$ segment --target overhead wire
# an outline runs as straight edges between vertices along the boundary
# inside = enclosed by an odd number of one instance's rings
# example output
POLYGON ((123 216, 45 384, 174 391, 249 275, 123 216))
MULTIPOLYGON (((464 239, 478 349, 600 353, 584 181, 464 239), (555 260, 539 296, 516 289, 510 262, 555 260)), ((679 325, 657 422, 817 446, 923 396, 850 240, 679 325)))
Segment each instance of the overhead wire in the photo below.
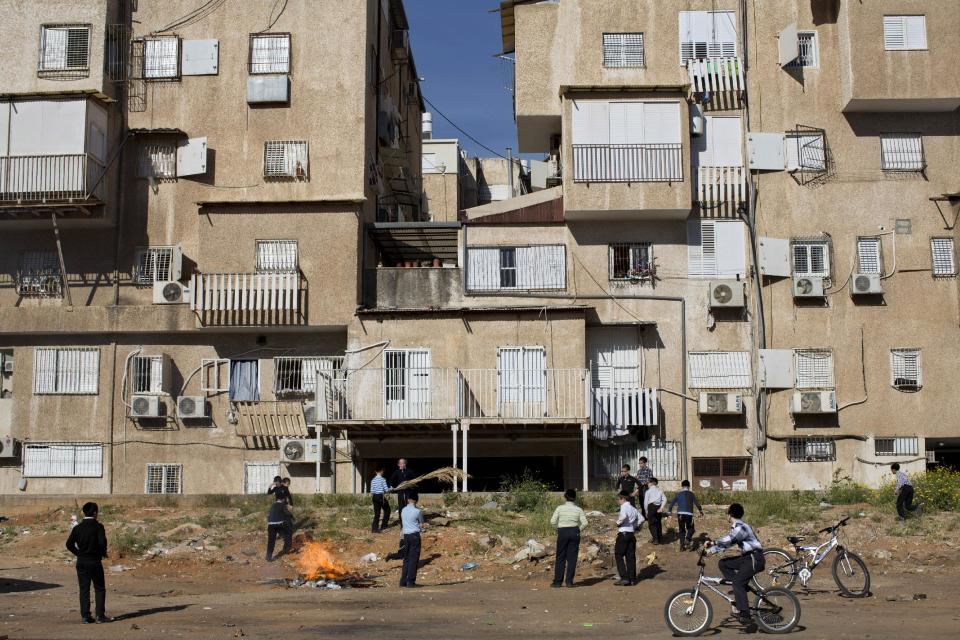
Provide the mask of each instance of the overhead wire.
POLYGON ((449 123, 455 129, 482 148, 500 158, 516 164, 522 167, 522 164, 518 158, 511 159, 505 156, 486 145, 470 134, 454 122, 440 110, 425 96, 423 96, 424 102, 431 107, 431 109, 449 123))
POLYGON ((208 0, 199 7, 159 29, 153 31, 152 34, 157 34, 172 30, 182 26, 186 26, 201 21, 210 15, 222 6, 228 0, 208 0))

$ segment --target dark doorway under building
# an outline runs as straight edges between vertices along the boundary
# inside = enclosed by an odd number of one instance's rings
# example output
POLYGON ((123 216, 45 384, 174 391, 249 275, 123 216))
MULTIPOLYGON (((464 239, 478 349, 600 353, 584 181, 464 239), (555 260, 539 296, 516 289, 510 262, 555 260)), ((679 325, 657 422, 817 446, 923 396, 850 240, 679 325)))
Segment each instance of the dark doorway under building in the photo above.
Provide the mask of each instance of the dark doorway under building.
MULTIPOLYGON (((468 485, 469 491, 500 491, 506 479, 522 476, 527 469, 531 476, 549 485, 552 491, 560 491, 564 489, 563 456, 517 457, 475 457, 471 456, 468 461, 468 471, 471 477, 468 485)), ((451 458, 419 458, 412 455, 407 456, 408 466, 416 477, 441 468, 450 466, 452 462, 451 458)), ((453 489, 450 485, 444 485, 434 481, 429 481, 420 485, 419 492, 424 493, 439 493, 453 489)), ((368 483, 374 472, 376 461, 368 461, 364 466, 365 483, 368 483)), ((389 479, 396 467, 396 459, 379 461, 386 466, 385 476, 389 479)))
POLYGON ((960 438, 927 438, 925 441, 925 447, 927 454, 927 469, 933 469, 941 467, 960 470, 960 438))

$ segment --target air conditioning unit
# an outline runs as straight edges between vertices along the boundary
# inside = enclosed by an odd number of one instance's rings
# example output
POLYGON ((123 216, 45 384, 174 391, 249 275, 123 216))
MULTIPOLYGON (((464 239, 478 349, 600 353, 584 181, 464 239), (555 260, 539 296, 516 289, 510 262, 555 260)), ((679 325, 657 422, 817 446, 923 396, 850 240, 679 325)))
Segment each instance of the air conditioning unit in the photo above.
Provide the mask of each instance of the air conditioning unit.
POLYGON ((324 462, 321 450, 322 448, 316 439, 281 439, 279 444, 280 450, 280 461, 284 463, 301 463, 324 462))
POLYGON ((131 403, 130 416, 134 418, 155 418, 162 417, 161 408, 166 406, 161 404, 159 395, 134 395, 131 403))
POLYGON ((803 391, 795 392, 792 397, 790 411, 794 414, 828 414, 837 412, 837 408, 836 395, 835 391, 803 391))
POLYGON ((181 304, 187 302, 187 287, 179 282, 175 281, 159 281, 154 283, 153 290, 153 304, 181 304))
POLYGON ((409 32, 406 30, 393 30, 390 35, 390 46, 392 59, 396 61, 404 61, 408 59, 409 55, 409 32))
POLYGON ((8 355, 6 356, 2 356, 2 372, 5 374, 12 374, 14 371, 14 364, 12 356, 8 355))
POLYGON ((15 458, 17 455, 17 442, 9 433, 4 435, 0 436, 0 459, 4 459, 15 458))
POLYGON ((177 414, 180 419, 202 419, 207 417, 207 405, 205 396, 182 396, 177 399, 177 414))
POLYGON ((818 276, 794 276, 793 281, 793 298, 824 298, 823 278, 818 276))
POLYGON ((851 295, 878 295, 883 293, 882 282, 879 274, 863 274, 857 273, 852 276, 851 287, 851 295))
POLYGON ((745 306, 744 290, 744 286, 742 282, 734 281, 716 281, 709 284, 709 306, 711 309, 716 308, 741 308, 745 306))
POLYGON ((743 398, 741 394, 723 393, 714 393, 706 392, 699 395, 699 414, 723 415, 742 414, 743 410, 743 398))

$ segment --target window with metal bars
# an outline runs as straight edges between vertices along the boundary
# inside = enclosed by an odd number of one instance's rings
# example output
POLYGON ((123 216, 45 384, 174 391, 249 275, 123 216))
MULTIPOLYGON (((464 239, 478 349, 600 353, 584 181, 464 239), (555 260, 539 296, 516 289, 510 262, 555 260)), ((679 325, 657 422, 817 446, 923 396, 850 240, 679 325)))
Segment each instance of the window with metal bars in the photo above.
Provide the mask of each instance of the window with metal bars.
POLYGON ((789 462, 811 462, 836 461, 836 444, 834 438, 809 436, 811 437, 798 437, 790 438, 787 442, 787 457, 789 462))
POLYGON ((645 66, 643 39, 643 33, 603 33, 603 66, 608 68, 639 67, 645 66))
POLYGON ((256 273, 289 273, 298 271, 298 246, 296 240, 257 240, 256 245, 256 273))
POLYGON ((89 77, 90 25, 45 25, 41 27, 38 77, 68 79, 89 77))
POLYGON ((832 351, 823 349, 804 349, 795 351, 795 365, 796 385, 797 389, 831 389, 835 388, 833 357, 832 351))
POLYGON ((565 261, 565 247, 561 245, 539 245, 520 247, 471 247, 467 249, 467 289, 471 292, 481 292, 507 290, 546 290, 565 289, 566 266, 565 261))
POLYGON ((24 445, 22 477, 46 478, 89 477, 102 477, 103 446, 99 443, 28 443, 24 445))
POLYGON ((516 249, 511 248, 500 249, 500 288, 516 288, 517 279, 516 249))
POLYGON ((690 352, 688 358, 690 379, 689 383, 690 389, 746 389, 752 387, 751 361, 749 352, 690 352))
POLYGON ((955 256, 954 239, 947 237, 936 237, 931 239, 932 274, 936 277, 951 277, 957 275, 955 256))
POLYGON ((137 356, 132 358, 130 371, 132 392, 136 394, 160 394, 165 392, 164 385, 165 374, 164 367, 164 356, 137 356))
POLYGON ((388 417, 399 418, 428 417, 431 395, 431 355, 428 349, 393 349, 384 351, 384 396, 386 403, 386 413, 388 417))
POLYGON ((145 143, 140 146, 138 157, 138 177, 144 178, 167 179, 177 178, 177 165, 176 161, 177 155, 177 146, 173 143, 145 143))
POLYGON ((795 276, 821 277, 828 278, 830 274, 830 257, 829 242, 825 240, 792 240, 793 272, 795 276))
POLYGON ((306 356, 284 356, 274 358, 274 393, 279 396, 288 396, 309 395, 315 392, 317 384, 318 377, 324 376, 330 379, 339 379, 342 371, 343 359, 338 357, 306 356))
POLYGON ((56 251, 21 251, 16 280, 16 286, 17 294, 24 297, 41 298, 61 297, 63 289, 63 276, 56 251))
POLYGON ((692 459, 692 471, 694 483, 697 487, 729 490, 734 489, 749 489, 752 472, 752 462, 750 458, 732 457, 705 457, 692 459))
POLYGON ((172 279, 171 266, 175 247, 138 247, 136 251, 134 262, 134 271, 133 278, 135 283, 143 285, 149 285, 155 282, 166 282, 172 279))
POLYGON ((921 357, 921 351, 917 348, 898 348, 890 350, 891 385, 895 388, 903 390, 917 390, 922 386, 921 357))
POLYGON ((178 464, 146 464, 145 494, 178 494, 182 492, 182 465, 178 464))
POLYGON ((94 395, 98 393, 99 371, 99 348, 37 348, 35 352, 34 371, 34 385, 33 390, 35 395, 94 395))
POLYGON ((640 280, 649 279, 652 275, 652 246, 648 243, 614 243, 609 245, 609 280, 640 280))
POLYGON ((786 65, 788 68, 814 68, 818 66, 818 48, 816 31, 800 31, 798 34, 798 47, 799 53, 798 57, 786 65))
POLYGON ((858 272, 865 274, 882 274, 882 261, 881 242, 879 237, 858 237, 857 242, 858 272))
POLYGON ((786 166, 788 171, 798 171, 803 172, 818 173, 827 171, 827 155, 825 134, 821 132, 801 133, 795 131, 786 133, 785 137, 786 147, 786 166))
POLYGON ((264 145, 263 172, 264 177, 271 178, 290 178, 300 180, 306 180, 309 176, 308 141, 266 141, 264 145))
POLYGON ((144 39, 143 76, 144 80, 178 80, 180 76, 180 38, 176 36, 158 36, 144 39))
POLYGON ((881 135, 881 166, 883 171, 908 172, 923 172, 926 168, 923 150, 922 136, 918 133, 889 133, 881 135))
POLYGON ((291 51, 291 35, 287 33, 272 33, 268 34, 250 34, 249 61, 249 73, 254 74, 283 74, 290 73, 291 51))
POLYGON ((917 436, 910 436, 908 437, 874 437, 875 447, 875 455, 880 456, 909 455, 919 455, 919 445, 917 436))

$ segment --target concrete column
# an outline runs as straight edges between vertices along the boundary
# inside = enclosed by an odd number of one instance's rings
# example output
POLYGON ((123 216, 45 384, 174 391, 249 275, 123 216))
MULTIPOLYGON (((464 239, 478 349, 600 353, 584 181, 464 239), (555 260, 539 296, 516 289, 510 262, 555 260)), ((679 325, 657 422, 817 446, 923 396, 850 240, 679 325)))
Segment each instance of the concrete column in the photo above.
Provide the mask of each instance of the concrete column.
POLYGON ((331 480, 330 485, 332 494, 337 494, 337 433, 333 430, 331 433, 331 461, 330 465, 331 471, 331 480))
MULTIPOLYGON (((452 466, 457 469, 458 459, 458 433, 459 425, 456 424, 451 425, 452 437, 452 466)), ((455 476, 454 478, 453 485, 453 492, 458 492, 458 482, 455 476)))
POLYGON ((464 424, 461 426, 462 434, 462 468, 464 473, 463 486, 463 492, 468 492, 468 480, 467 476, 468 470, 468 442, 469 424, 464 424))
POLYGON ((316 462, 315 477, 315 493, 321 493, 321 463, 319 459, 322 455, 322 435, 323 429, 321 425, 316 425, 316 439, 318 455, 318 461, 316 462))
POLYGON ((588 440, 589 424, 581 424, 582 440, 582 490, 587 492, 589 475, 588 470, 588 440))

